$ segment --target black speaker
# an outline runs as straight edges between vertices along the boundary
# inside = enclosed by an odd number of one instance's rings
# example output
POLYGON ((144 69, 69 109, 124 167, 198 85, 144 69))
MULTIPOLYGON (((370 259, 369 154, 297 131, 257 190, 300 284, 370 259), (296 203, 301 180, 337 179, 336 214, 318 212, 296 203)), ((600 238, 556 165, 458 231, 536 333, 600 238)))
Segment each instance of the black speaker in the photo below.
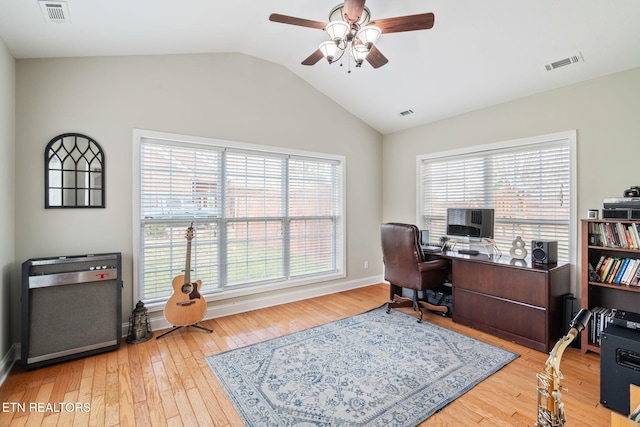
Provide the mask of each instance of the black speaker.
MULTIPOLYGON (((577 309, 580 308, 576 298, 572 294, 568 294, 562 295, 563 309, 563 313, 562 318, 563 326, 562 330, 566 331, 570 330, 572 321, 577 313, 577 309)), ((581 348, 581 332, 579 332, 577 337, 574 339, 570 345, 575 348, 581 348)))
POLYGON ((545 240, 532 240, 531 245, 532 262, 540 264, 557 264, 557 251, 558 245, 557 241, 545 240))
POLYGON ((600 400, 603 405, 625 415, 629 414, 629 384, 640 385, 640 331, 609 324, 601 335, 600 378, 600 400))
POLYGON ((121 301, 122 280, 121 275, 121 253, 104 254, 32 259, 22 263, 22 325, 21 348, 23 366, 29 369, 119 348, 122 334, 121 301))

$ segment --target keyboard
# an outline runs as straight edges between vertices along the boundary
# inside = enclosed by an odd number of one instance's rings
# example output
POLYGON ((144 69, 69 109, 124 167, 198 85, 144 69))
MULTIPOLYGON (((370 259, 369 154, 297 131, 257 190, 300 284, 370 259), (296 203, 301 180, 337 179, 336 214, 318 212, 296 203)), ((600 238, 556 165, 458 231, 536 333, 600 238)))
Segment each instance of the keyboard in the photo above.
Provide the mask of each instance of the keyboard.
POLYGON ((470 249, 459 249, 458 252, 459 254, 468 255, 478 255, 479 253, 479 251, 478 250, 470 249))
POLYGON ((430 245, 422 245, 422 248, 423 252, 441 252, 441 248, 440 246, 430 245))

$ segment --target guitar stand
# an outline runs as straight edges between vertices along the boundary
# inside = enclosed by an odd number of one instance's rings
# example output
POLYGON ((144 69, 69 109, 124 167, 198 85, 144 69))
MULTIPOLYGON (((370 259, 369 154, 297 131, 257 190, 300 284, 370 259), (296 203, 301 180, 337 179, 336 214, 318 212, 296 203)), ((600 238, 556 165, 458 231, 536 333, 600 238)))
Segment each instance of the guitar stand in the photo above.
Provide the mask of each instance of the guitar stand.
MULTIPOLYGON (((164 336, 176 331, 177 330, 183 327, 184 326, 174 326, 172 329, 156 337, 156 339, 159 339, 164 336)), ((191 326, 205 331, 209 333, 213 333, 213 330, 206 328, 196 324, 191 324, 193 325, 189 325, 185 326, 187 327, 191 326)))

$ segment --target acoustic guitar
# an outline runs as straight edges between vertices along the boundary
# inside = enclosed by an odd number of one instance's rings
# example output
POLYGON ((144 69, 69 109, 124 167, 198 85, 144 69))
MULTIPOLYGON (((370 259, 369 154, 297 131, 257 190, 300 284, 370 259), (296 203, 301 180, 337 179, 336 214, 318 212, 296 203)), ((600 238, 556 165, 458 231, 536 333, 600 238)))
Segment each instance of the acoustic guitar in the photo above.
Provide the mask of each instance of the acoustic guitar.
POLYGON ((176 326, 190 326, 202 320, 205 314, 207 306, 204 298, 199 292, 201 281, 197 280, 192 282, 190 276, 191 249, 191 245, 194 235, 193 222, 186 231, 187 246, 186 251, 186 262, 184 274, 176 276, 172 282, 173 294, 166 303, 164 310, 164 315, 167 321, 176 326))

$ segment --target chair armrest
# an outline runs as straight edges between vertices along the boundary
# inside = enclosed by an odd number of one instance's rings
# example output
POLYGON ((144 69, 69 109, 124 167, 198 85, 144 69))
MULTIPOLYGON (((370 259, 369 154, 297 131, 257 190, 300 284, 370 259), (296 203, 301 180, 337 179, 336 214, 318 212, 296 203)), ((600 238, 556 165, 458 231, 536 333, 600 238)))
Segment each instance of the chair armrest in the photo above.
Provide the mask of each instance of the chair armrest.
POLYGON ((449 268, 449 260, 441 258, 433 260, 421 262, 417 265, 420 272, 447 269, 449 268))

